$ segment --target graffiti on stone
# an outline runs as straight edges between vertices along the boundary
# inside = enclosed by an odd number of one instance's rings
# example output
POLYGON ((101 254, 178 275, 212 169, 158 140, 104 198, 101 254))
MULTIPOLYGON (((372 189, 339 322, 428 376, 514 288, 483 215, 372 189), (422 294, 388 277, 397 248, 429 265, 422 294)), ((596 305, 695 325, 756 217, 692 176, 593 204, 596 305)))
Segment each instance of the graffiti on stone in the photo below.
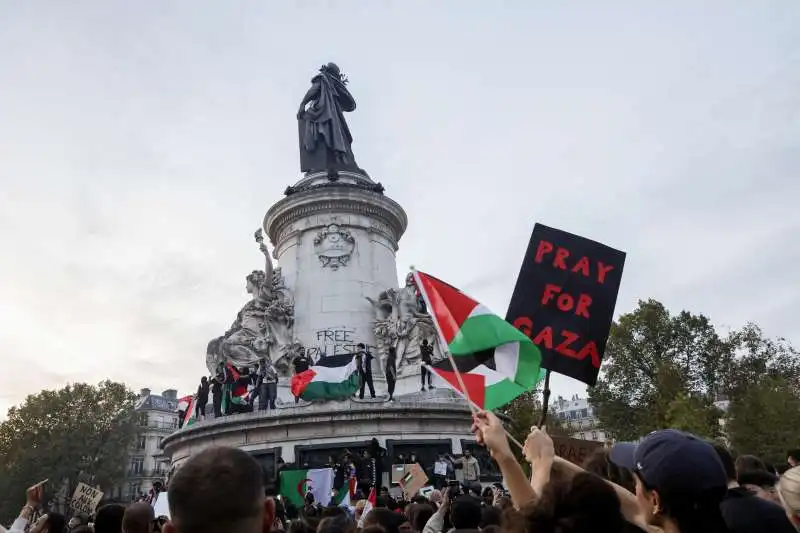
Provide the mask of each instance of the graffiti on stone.
MULTIPOLYGON (((342 326, 334 326, 314 331, 314 340, 312 346, 308 347, 307 353, 311 359, 315 361, 322 357, 355 353, 358 349, 357 344, 362 341, 357 338, 354 328, 342 326)), ((369 346, 370 350, 374 352, 374 346, 369 346)))

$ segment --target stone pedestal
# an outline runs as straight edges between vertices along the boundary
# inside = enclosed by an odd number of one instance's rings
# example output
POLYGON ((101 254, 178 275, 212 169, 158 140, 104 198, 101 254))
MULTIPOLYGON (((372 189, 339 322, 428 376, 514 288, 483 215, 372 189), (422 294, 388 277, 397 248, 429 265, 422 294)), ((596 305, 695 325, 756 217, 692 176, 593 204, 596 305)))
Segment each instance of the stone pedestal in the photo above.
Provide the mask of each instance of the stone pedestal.
MULTIPOLYGON (((273 256, 278 261, 287 284, 294 296, 294 340, 303 344, 313 360, 328 355, 355 352, 358 342, 374 347, 373 323, 376 313, 366 297, 374 298, 385 289, 398 287, 396 257, 398 242, 407 227, 407 217, 400 205, 381 193, 381 188, 364 174, 341 172, 336 181, 331 181, 326 174, 319 173, 306 176, 288 190, 288 195, 269 208, 262 225, 274 248, 273 256)), ((376 364, 376 376, 381 374, 376 364)))

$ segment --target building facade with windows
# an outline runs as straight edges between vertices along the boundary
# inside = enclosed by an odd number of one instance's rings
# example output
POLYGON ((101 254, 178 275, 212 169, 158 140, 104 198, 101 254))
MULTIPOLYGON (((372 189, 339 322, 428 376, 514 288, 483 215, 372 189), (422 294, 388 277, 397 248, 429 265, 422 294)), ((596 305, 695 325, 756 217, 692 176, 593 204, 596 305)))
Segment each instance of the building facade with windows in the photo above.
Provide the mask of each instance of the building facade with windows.
POLYGON ((566 399, 560 396, 550 405, 554 415, 570 430, 570 436, 577 439, 601 442, 604 442, 612 438, 601 426, 600 422, 596 416, 593 407, 589 404, 587 399, 575 395, 570 399, 566 399))
POLYGON ((155 482, 164 482, 169 468, 169 459, 163 455, 162 442, 164 438, 178 429, 177 399, 177 390, 171 389, 163 391, 161 395, 152 394, 151 389, 143 388, 137 398, 136 409, 138 429, 136 437, 130 448, 125 482, 115 490, 115 499, 119 501, 132 501, 151 490, 155 482))

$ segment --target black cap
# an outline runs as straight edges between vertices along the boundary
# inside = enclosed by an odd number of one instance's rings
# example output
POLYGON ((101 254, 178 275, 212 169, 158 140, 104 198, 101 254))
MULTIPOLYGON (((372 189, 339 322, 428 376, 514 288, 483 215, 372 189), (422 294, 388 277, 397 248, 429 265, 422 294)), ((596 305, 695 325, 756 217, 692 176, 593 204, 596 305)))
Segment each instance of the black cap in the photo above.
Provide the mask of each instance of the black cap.
POLYGON ((701 493, 717 489, 724 491, 727 486, 727 477, 720 458, 712 446, 703 440, 691 434, 672 429, 654 431, 643 439, 640 444, 626 443, 619 443, 613 446, 610 455, 610 460, 617 465, 630 470, 638 475, 646 487, 665 493, 701 493))

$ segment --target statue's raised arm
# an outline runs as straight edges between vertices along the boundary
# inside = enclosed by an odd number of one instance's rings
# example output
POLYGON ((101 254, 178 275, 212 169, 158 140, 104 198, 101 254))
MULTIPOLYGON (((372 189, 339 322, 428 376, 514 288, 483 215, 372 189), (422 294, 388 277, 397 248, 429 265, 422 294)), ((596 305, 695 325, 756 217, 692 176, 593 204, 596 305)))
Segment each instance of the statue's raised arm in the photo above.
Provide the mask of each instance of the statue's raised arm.
POLYGON ((356 109, 356 102, 346 87, 347 80, 334 63, 329 63, 320 68, 319 74, 312 78, 312 86, 301 101, 297 115, 298 120, 301 170, 306 173, 324 171, 333 180, 341 169, 363 173, 356 163, 352 151, 352 137, 343 112, 350 112, 356 109))

